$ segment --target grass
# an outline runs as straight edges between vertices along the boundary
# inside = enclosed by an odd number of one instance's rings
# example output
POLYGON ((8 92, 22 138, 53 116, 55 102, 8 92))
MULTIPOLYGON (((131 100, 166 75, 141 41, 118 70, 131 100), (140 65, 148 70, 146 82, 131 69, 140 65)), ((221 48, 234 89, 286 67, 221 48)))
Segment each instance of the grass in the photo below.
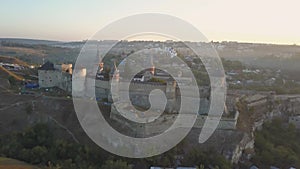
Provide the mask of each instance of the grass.
POLYGON ((12 52, 16 54, 16 55, 29 54, 39 56, 43 56, 45 55, 43 51, 39 49, 35 49, 22 47, 13 47, 1 46, 0 49, 1 52, 5 52, 7 53, 12 52))
POLYGON ((8 158, 0 157, 0 169, 40 169, 40 168, 33 166, 17 160, 8 158))

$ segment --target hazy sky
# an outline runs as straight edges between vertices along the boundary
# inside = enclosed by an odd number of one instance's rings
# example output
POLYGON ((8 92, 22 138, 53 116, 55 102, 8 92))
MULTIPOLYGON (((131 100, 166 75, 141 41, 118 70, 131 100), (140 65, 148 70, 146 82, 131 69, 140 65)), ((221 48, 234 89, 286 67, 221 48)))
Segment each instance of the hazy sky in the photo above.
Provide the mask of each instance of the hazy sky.
POLYGON ((120 18, 134 14, 149 12, 169 14, 185 20, 197 27, 209 40, 220 41, 266 42, 270 43, 291 44, 300 44, 300 0, 105 0, 6 0, 0 0, 0 37, 6 37, 29 38, 41 39, 62 40, 66 41, 87 39, 104 26, 120 18))

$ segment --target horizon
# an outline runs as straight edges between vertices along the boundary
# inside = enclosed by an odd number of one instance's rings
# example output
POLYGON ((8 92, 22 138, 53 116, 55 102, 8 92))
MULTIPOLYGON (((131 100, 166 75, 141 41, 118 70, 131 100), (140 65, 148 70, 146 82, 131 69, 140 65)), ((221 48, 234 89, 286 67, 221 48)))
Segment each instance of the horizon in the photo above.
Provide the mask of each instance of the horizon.
MULTIPOLYGON (((254 44, 269 45, 288 46, 300 46, 300 44, 279 43, 263 42, 255 42, 237 41, 228 41, 226 40, 222 41, 212 40, 208 42, 202 42, 205 43, 230 43, 249 44, 254 44)), ((65 43, 80 42, 88 41, 89 39, 76 40, 72 40, 66 41, 55 39, 47 39, 31 38, 13 37, 0 37, 0 41, 4 39, 13 40, 24 40, 43 41, 48 41, 65 43)), ((170 40, 160 40, 139 39, 135 39, 133 40, 127 40, 125 41, 132 42, 143 42, 141 41, 148 42, 165 42, 170 40)), ((99 41, 121 41, 123 40, 109 39, 105 39, 101 40, 96 40, 99 41)), ((182 42, 184 41, 178 40, 171 40, 171 41, 177 42, 182 42)), ((186 41, 189 42, 195 42, 197 43, 201 41, 186 41)))

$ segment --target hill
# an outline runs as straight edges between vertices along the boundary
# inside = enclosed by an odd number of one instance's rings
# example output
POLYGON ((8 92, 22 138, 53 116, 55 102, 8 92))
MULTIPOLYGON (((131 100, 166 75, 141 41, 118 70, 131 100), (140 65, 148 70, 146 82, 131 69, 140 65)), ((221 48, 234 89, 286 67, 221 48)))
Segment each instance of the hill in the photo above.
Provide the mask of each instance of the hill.
POLYGON ((24 162, 23 162, 13 159, 8 158, 0 157, 0 169, 40 169, 39 167, 33 166, 28 164, 24 162))
POLYGON ((3 41, 11 43, 25 44, 30 45, 53 45, 63 43, 59 41, 46 40, 32 39, 13 38, 0 38, 0 42, 4 42, 3 41))

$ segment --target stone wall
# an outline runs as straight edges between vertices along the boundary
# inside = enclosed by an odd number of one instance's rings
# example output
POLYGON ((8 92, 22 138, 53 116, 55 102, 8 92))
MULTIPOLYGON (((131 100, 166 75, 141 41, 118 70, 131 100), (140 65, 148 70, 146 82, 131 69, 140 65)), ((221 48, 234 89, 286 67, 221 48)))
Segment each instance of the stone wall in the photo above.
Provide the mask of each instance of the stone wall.
MULTIPOLYGON (((191 97, 191 98, 195 96, 195 94, 192 90, 188 88, 183 89, 187 91, 185 96, 181 96, 179 89, 179 88, 170 83, 166 84, 150 83, 144 83, 134 82, 130 84, 129 92, 130 90, 130 98, 133 105, 140 107, 149 108, 150 106, 149 99, 149 95, 153 90, 158 89, 164 92, 166 97, 168 101, 167 102, 166 111, 170 113, 177 112, 179 111, 181 97, 191 97)), ((200 113, 204 114, 208 112, 207 111, 209 104, 209 100, 205 99, 209 96, 209 88, 204 87, 200 87, 199 91, 200 97, 200 99, 204 102, 200 102, 199 114, 200 113)), ((126 89, 122 88, 122 83, 120 83, 119 88, 120 94, 122 98, 122 92, 126 91, 126 89)))
POLYGON ((95 80, 95 92, 97 99, 101 100, 103 99, 107 99, 109 94, 110 88, 110 86, 109 81, 97 80, 95 80))
POLYGON ((72 83, 70 83, 72 79, 72 78, 71 74, 62 72, 61 75, 61 79, 57 86, 61 89, 62 89, 68 92, 69 93, 73 92, 72 91, 72 83))
POLYGON ((40 87, 43 88, 59 87, 61 89, 66 91, 70 93, 72 92, 72 83, 71 78, 72 80, 72 75, 68 73, 54 70, 38 70, 39 84, 40 87))
MULTIPOLYGON (((224 130, 235 130, 236 128, 237 121, 238 119, 239 113, 240 112, 236 111, 235 116, 232 118, 226 117, 222 117, 217 128, 217 129, 224 130)), ((198 115, 198 117, 195 123, 194 127, 198 128, 202 128, 204 124, 206 119, 209 118, 207 115, 198 115)))
POLYGON ((58 86, 58 85, 61 81, 62 72, 53 70, 38 70, 39 84, 40 87, 43 88, 54 87, 58 86))

